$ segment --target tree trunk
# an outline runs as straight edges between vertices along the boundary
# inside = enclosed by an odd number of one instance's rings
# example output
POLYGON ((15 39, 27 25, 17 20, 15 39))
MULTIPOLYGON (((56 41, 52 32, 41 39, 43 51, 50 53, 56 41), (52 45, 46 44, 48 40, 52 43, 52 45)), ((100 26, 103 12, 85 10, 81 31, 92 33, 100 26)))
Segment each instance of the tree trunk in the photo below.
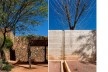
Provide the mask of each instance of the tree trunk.
POLYGON ((71 29, 69 30, 74 30, 76 28, 73 26, 69 28, 71 29))
POLYGON ((1 46, 0 47, 0 51, 1 53, 3 46, 4 48, 6 37, 6 32, 4 32, 3 35, 3 42, 1 46))
POLYGON ((28 56, 29 68, 31 68, 31 53, 30 46, 28 46, 28 56))
POLYGON ((6 38, 6 29, 5 27, 3 34, 3 42, 1 46, 0 47, 0 53, 1 57, 0 55, 1 59, 3 59, 5 62, 5 56, 4 55, 3 48, 5 44, 6 38))
POLYGON ((4 50, 2 50, 1 53, 1 57, 3 62, 6 62, 6 58, 4 50))

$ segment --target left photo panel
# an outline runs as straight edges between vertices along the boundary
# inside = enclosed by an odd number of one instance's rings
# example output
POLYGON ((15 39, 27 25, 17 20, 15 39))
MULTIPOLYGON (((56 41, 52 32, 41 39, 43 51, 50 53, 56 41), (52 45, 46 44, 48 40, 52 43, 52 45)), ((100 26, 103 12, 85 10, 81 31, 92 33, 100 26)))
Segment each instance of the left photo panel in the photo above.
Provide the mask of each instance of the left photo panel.
POLYGON ((48 0, 1 0, 0 3, 0 72, 48 72, 48 0))

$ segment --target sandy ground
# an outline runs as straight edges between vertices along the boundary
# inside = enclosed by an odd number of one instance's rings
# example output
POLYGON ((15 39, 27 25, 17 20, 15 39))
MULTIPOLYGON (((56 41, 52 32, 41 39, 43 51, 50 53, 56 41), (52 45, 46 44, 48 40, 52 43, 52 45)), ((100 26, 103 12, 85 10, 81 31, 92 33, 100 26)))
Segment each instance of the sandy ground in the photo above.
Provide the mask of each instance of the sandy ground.
POLYGON ((32 65, 32 68, 31 69, 27 68, 30 66, 25 64, 21 64, 19 65, 15 65, 14 68, 9 72, 48 72, 48 65, 46 64, 42 64, 32 65))
POLYGON ((49 65, 49 72, 61 72, 61 62, 59 61, 50 61, 47 63, 49 63, 48 67, 49 65))
MULTIPOLYGON (((77 61, 66 61, 69 68, 71 72, 96 72, 96 65, 88 63, 84 63, 77 61)), ((60 61, 49 61, 49 72, 60 72, 61 68, 60 70, 61 66, 60 68, 61 64, 60 66, 60 61)))
POLYGON ((96 65, 88 63, 82 63, 78 61, 67 61, 67 63, 69 67, 72 72, 96 72, 96 65))

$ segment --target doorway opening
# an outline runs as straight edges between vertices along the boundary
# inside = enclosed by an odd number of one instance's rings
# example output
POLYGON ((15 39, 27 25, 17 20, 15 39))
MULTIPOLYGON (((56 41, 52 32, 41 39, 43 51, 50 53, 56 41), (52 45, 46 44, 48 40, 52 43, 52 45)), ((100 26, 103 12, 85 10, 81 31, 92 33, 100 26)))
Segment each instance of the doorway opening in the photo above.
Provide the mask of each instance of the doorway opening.
POLYGON ((15 51, 15 49, 14 51, 11 47, 10 50, 10 60, 16 61, 14 60, 16 60, 15 51))

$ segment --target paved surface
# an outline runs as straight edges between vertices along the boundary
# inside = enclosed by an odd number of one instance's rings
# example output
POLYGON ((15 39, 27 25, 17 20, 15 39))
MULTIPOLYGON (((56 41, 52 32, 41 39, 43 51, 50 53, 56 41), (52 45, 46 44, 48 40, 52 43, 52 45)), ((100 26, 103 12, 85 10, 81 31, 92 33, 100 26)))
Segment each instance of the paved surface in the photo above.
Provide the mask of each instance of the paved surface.
POLYGON ((87 64, 76 61, 67 61, 67 63, 69 67, 72 72, 96 72, 96 65, 92 64, 87 64))
POLYGON ((49 63, 48 67, 49 65, 49 72, 61 72, 61 62, 59 61, 50 61, 47 63, 49 63))
POLYGON ((42 64, 32 65, 32 68, 31 69, 27 68, 30 66, 23 64, 19 64, 21 65, 15 65, 11 72, 48 72, 48 65, 46 64, 42 64))

